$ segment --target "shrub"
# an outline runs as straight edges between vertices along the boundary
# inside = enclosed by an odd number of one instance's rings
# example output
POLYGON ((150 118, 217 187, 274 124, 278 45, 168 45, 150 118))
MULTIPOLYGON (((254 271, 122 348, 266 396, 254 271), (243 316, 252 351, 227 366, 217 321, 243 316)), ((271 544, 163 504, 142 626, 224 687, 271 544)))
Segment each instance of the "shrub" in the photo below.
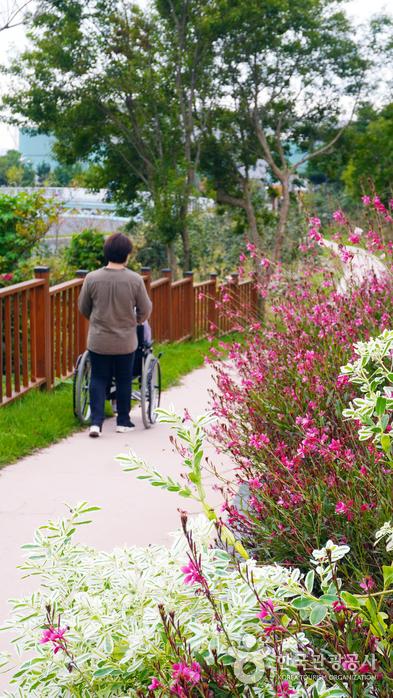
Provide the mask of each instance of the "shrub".
POLYGON ((36 245, 46 234, 52 224, 56 221, 58 214, 58 206, 52 201, 47 199, 40 193, 29 194, 24 192, 14 195, 0 194, 0 284, 13 283, 12 275, 17 272, 18 266, 30 257, 36 245))
MULTIPOLYGON (((20 695, 99 697, 121 696, 176 695, 185 698, 227 698, 234 696, 340 698, 347 696, 389 698, 393 687, 390 624, 392 620, 393 566, 384 566, 382 591, 375 590, 369 577, 363 580, 361 594, 347 593, 339 576, 340 565, 349 552, 349 546, 338 546, 329 540, 320 550, 313 550, 307 575, 278 565, 259 566, 252 559, 240 562, 222 545, 222 525, 217 525, 218 544, 212 545, 213 522, 202 516, 190 523, 182 514, 182 530, 176 534, 171 550, 160 546, 116 550, 107 554, 73 542, 74 531, 94 508, 83 503, 74 508, 67 519, 39 529, 27 549, 29 557, 23 567, 26 573, 41 577, 41 589, 26 599, 14 601, 14 614, 5 626, 17 633, 17 647, 31 656, 13 675, 20 695)), ((204 498, 197 473, 203 456, 201 425, 207 421, 202 418, 186 427, 170 413, 160 415, 175 426, 179 448, 183 451, 187 468, 183 485, 167 481, 131 454, 128 462, 150 476, 153 484, 175 490, 180 489, 204 498)), ((387 523, 377 534, 377 542, 387 535, 390 550, 393 528, 387 523)))
POLYGON ((91 271, 102 267, 105 263, 103 248, 105 240, 105 234, 92 228, 88 228, 80 233, 77 233, 72 236, 69 246, 65 251, 65 256, 69 265, 75 269, 82 269, 91 271))
MULTIPOLYGON (((388 272, 378 280, 372 273, 359 287, 349 286, 347 293, 337 293, 337 282, 324 257, 319 261, 314 249, 295 277, 278 270, 271 278, 268 300, 269 310, 265 325, 249 322, 245 343, 231 345, 229 356, 237 370, 235 375, 231 364, 220 364, 217 369, 218 394, 214 397, 214 410, 221 420, 214 433, 219 446, 229 451, 235 462, 240 494, 235 505, 231 500, 227 506, 231 527, 260 560, 273 560, 287 564, 305 565, 313 548, 319 548, 327 538, 350 545, 352 550, 351 563, 345 571, 350 582, 356 584, 352 563, 360 571, 359 575, 376 574, 379 566, 371 534, 391 515, 391 475, 384 467, 381 454, 373 443, 357 441, 356 425, 342 421, 342 413, 355 393, 346 376, 340 376, 340 367, 353 357, 353 343, 377 334, 390 325, 392 313, 392 284, 388 272)), ((310 231, 313 244, 322 240, 319 220, 314 218, 310 231)), ((343 246, 339 251, 348 266, 352 263, 352 252, 343 246)), ((333 225, 345 229, 347 223, 343 213, 340 218, 336 212, 333 225)), ((375 251, 377 233, 365 237, 375 251)), ((377 212, 387 224, 389 215, 385 209, 377 212)))

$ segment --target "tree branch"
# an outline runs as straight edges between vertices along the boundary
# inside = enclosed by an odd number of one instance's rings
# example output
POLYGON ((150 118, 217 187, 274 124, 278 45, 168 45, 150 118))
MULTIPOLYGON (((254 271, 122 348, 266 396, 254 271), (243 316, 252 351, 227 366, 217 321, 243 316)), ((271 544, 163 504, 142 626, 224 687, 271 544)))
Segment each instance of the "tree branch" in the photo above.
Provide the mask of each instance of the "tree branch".
POLYGON ((346 129, 352 122, 358 100, 359 97, 357 97, 354 104, 350 117, 348 121, 328 143, 312 152, 307 154, 296 163, 290 168, 290 173, 294 173, 301 165, 315 157, 324 153, 328 151, 340 138, 346 129))
POLYGON ((216 195, 216 199, 218 203, 219 203, 242 208, 246 211, 246 201, 237 197, 232 196, 220 189, 217 189, 216 195))
POLYGON ((270 167, 272 171, 281 182, 284 176, 283 171, 279 168, 275 162, 270 148, 267 140, 265 132, 261 124, 258 116, 257 109, 254 109, 253 117, 253 121, 255 126, 257 138, 261 146, 266 160, 270 167))

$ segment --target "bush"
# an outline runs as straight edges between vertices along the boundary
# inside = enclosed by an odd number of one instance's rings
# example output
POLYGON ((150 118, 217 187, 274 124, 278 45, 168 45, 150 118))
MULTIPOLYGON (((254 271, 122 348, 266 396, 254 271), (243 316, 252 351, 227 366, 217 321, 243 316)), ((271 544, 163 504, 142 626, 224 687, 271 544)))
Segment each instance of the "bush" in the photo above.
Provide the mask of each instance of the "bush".
MULTIPOLYGON (((74 508, 67 519, 39 529, 27 549, 29 557, 23 567, 26 573, 41 577, 41 589, 28 598, 14 601, 14 614, 5 627, 17 633, 16 647, 31 656, 13 675, 20 695, 98 697, 159 695, 186 698, 229 698, 233 696, 340 698, 348 696, 389 698, 392 690, 392 655, 389 624, 392 620, 393 566, 384 566, 382 591, 374 591, 372 579, 363 579, 359 594, 347 593, 339 576, 341 564, 351 549, 327 541, 321 549, 313 550, 306 576, 298 570, 275 565, 260 566, 250 559, 239 562, 223 543, 223 526, 217 521, 218 544, 212 544, 212 508, 206 507, 207 518, 201 516, 191 523, 182 514, 182 530, 177 533, 171 548, 156 546, 115 550, 107 554, 73 542, 75 530, 95 508, 82 503, 74 508)), ((195 422, 161 411, 161 418, 175 426, 178 446, 187 469, 181 484, 166 480, 131 454, 125 461, 131 469, 146 471, 153 484, 205 500, 199 477, 203 454, 202 426, 211 419, 202 417, 195 422)), ((375 539, 388 538, 388 549, 393 549, 393 528, 387 521, 375 539)))
MULTIPOLYGON (((229 356, 238 369, 235 376, 231 365, 221 363, 217 370, 218 393, 213 406, 221 422, 214 432, 220 447, 229 451, 235 462, 240 490, 236 506, 231 502, 226 505, 232 527, 260 560, 273 560, 286 564, 305 565, 313 549, 318 548, 330 537, 338 544, 348 543, 352 550, 351 563, 345 571, 350 583, 357 584, 352 564, 364 575, 378 574, 379 565, 372 535, 391 515, 391 475, 384 466, 381 454, 373 443, 357 441, 356 425, 342 420, 342 413, 355 393, 346 376, 340 376, 341 366, 353 357, 353 343, 377 334, 389 326, 393 312, 391 278, 387 272, 377 280, 372 272, 361 286, 349 285, 346 293, 337 293, 337 281, 329 265, 315 256, 315 248, 296 276, 290 277, 280 270, 271 278, 268 299, 269 312, 265 325, 249 322, 245 343, 232 345, 229 356)), ((310 235, 314 244, 322 239, 318 219, 313 219, 310 235)), ((347 235, 345 217, 335 212, 334 229, 342 228, 342 239, 347 235)), ((353 254, 344 247, 338 249, 347 267, 351 266, 353 254)), ((376 233, 365 238, 373 251, 376 245, 376 233)), ((380 211, 385 223, 389 214, 380 211)))
POLYGON ((58 206, 53 201, 46 199, 41 193, 28 194, 23 192, 15 195, 0 194, 0 284, 12 283, 14 280, 13 275, 17 273, 19 265, 29 259, 37 243, 44 237, 53 223, 57 220, 58 212, 58 206))
POLYGON ((104 266, 105 262, 103 249, 105 240, 105 234, 92 228, 88 228, 80 233, 77 233, 72 236, 69 246, 65 251, 65 258, 69 265, 75 269, 81 269, 91 271, 104 266))

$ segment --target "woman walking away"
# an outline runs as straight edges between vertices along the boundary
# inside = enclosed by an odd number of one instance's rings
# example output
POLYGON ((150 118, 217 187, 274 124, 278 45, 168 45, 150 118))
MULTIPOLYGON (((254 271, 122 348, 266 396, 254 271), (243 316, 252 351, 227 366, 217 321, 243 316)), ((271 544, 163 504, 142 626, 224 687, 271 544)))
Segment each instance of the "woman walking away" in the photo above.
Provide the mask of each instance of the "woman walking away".
POLYGON ((132 250, 132 243, 126 235, 117 232, 107 239, 104 246, 104 253, 107 264, 104 268, 91 272, 85 278, 79 299, 79 310, 90 321, 87 346, 90 354, 91 366, 90 396, 91 418, 90 437, 100 437, 104 416, 106 391, 114 376, 116 384, 117 408, 117 424, 116 431, 121 433, 131 431, 135 425, 130 421, 131 397, 131 388, 133 372, 134 354, 137 347, 137 324, 143 323, 151 314, 152 304, 147 294, 142 277, 126 267, 132 250))

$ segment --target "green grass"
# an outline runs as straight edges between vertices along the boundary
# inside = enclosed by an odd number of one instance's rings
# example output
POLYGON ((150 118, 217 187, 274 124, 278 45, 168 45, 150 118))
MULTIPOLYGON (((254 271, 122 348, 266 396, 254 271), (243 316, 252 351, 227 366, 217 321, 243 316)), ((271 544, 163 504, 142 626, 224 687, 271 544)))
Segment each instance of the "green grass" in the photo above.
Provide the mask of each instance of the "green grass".
MULTIPOLYGON (((82 427, 73 415, 72 400, 72 388, 71 381, 60 385, 51 391, 32 390, 23 397, 8 405, 0 408, 0 467, 13 462, 37 450, 50 445, 76 431, 82 427)), ((175 344, 155 345, 155 353, 162 352, 160 361, 162 369, 163 386, 164 390, 180 382, 181 377, 202 365, 209 346, 208 340, 199 340, 175 344)))

